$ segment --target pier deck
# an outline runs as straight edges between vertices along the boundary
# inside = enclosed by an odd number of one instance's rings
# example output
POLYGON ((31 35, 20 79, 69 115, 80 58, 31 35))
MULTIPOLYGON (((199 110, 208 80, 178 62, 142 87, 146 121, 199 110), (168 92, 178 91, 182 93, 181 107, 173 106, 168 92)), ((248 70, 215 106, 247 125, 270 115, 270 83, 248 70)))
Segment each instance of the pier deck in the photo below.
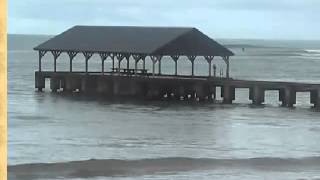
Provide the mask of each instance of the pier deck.
POLYGON ((265 98, 265 91, 274 90, 279 92, 279 100, 283 106, 292 107, 296 102, 296 92, 310 92, 310 103, 319 108, 320 102, 320 84, 316 84, 292 82, 266 81, 242 80, 227 78, 200 76, 168 75, 149 75, 129 74, 114 72, 71 72, 35 71, 35 86, 40 92, 45 86, 45 79, 50 79, 50 87, 52 91, 62 90, 68 92, 78 91, 84 93, 89 93, 100 94, 108 96, 129 96, 138 98, 157 99, 161 99, 165 97, 181 100, 181 99, 188 100, 193 99, 199 101, 206 101, 216 99, 216 88, 221 87, 221 95, 224 103, 229 104, 235 99, 235 89, 240 88, 245 88, 249 89, 249 99, 252 100, 252 103, 258 105, 263 103, 265 98))

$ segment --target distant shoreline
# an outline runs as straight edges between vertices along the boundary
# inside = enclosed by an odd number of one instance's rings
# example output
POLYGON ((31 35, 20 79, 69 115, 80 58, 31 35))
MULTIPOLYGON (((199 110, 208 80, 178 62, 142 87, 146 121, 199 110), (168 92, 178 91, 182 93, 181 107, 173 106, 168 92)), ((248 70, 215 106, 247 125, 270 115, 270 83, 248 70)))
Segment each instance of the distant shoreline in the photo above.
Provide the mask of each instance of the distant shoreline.
MULTIPOLYGON (((307 42, 312 42, 312 41, 316 42, 320 42, 320 39, 271 39, 265 38, 267 39, 261 38, 214 38, 219 41, 220 40, 227 40, 244 41, 290 41, 307 42)), ((7 33, 8 36, 41 36, 52 37, 57 35, 59 34, 23 34, 7 33)))

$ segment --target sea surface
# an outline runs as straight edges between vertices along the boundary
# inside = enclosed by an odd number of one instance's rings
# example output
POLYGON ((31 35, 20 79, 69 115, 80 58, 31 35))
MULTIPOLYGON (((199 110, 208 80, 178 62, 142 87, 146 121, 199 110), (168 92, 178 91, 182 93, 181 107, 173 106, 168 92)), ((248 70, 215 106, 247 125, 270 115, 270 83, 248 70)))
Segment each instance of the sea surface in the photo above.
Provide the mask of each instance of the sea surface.
MULTIPOLYGON (((311 107, 309 93, 297 93, 297 105, 293 108, 280 107, 277 92, 266 92, 266 103, 261 106, 253 106, 248 99, 248 89, 237 89, 235 104, 225 105, 218 103, 202 103, 155 101, 110 100, 93 97, 85 97, 78 95, 64 95, 50 93, 48 81, 45 91, 39 94, 34 87, 34 71, 38 69, 38 54, 32 48, 51 37, 50 36, 20 35, 8 35, 8 155, 9 179, 88 179, 92 180, 105 179, 202 179, 206 180, 213 179, 320 179, 320 112, 311 107)), ((266 80, 320 83, 320 41, 218 39, 217 41, 229 47, 235 54, 231 59, 231 77, 241 79, 266 80)), ((196 75, 208 75, 208 67, 203 58, 197 58, 195 68, 196 75)), ((178 65, 179 74, 191 74, 191 63, 184 58, 180 58, 178 65)), ((174 74, 174 62, 166 57, 162 62, 162 72, 169 74, 174 74)), ((58 61, 58 70, 69 70, 68 55, 62 54, 58 61)), ((217 76, 225 75, 225 66, 221 58, 215 56, 214 61, 217 67, 217 76)), ((48 53, 43 60, 43 70, 53 70, 53 57, 48 53)), ((95 55, 89 64, 89 71, 101 70, 99 57, 95 55)), ((74 61, 74 70, 84 70, 84 57, 78 54, 74 61)), ((110 68, 111 62, 108 58, 105 69, 110 68)), ((147 59, 147 68, 151 70, 151 61, 147 59)))

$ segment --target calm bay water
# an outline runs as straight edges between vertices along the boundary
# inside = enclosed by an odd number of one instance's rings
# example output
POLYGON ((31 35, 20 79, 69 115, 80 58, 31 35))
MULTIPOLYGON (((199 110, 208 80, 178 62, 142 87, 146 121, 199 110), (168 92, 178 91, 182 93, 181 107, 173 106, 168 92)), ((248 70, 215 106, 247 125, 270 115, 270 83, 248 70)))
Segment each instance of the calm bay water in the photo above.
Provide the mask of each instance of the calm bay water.
MULTIPOLYGON (((85 164, 91 159, 103 160, 118 159, 131 164, 129 172, 138 170, 132 168, 141 164, 134 161, 139 160, 149 163, 144 169, 154 165, 154 171, 136 174, 127 172, 116 174, 116 179, 196 179, 254 179, 258 178, 277 179, 320 178, 320 113, 310 108, 309 93, 298 93, 296 108, 291 109, 279 107, 277 92, 267 92, 266 105, 258 107, 249 105, 248 90, 237 90, 235 103, 231 105, 176 102, 138 102, 119 100, 102 100, 97 98, 83 97, 77 95, 65 96, 50 93, 49 87, 42 94, 34 90, 34 72, 38 67, 38 55, 32 48, 40 42, 45 41, 47 36, 9 36, 8 55, 8 166, 35 163, 66 163, 72 161, 81 161, 85 164), (165 166, 161 160, 166 160, 167 165, 187 161, 192 164, 199 163, 199 167, 178 168, 172 167, 170 171, 160 171, 161 167, 165 166), (292 159, 296 161, 297 167, 291 168, 292 159), (264 162, 260 168, 251 164, 264 162), (282 168, 271 169, 277 164, 282 164, 282 168), (207 166, 206 162, 211 162, 215 166, 207 166), (234 167, 227 165, 230 159, 234 167)), ((278 41, 256 40, 219 40, 219 42, 228 46, 237 54, 231 58, 231 75, 234 78, 264 80, 292 81, 320 83, 320 41, 278 41), (245 51, 240 50, 245 46, 245 51)), ((207 63, 200 58, 196 62, 196 75, 208 75, 207 63)), ((179 64, 179 74, 191 74, 191 64, 185 59, 180 59, 179 64)), ((174 74, 174 62, 168 59, 163 61, 162 72, 174 74)), ((43 70, 53 70, 53 59, 48 53, 43 59, 43 70)), ((58 62, 58 70, 69 70, 67 55, 62 55, 58 62)), ((84 58, 79 54, 74 61, 74 70, 84 70, 84 58)), ((95 56, 90 62, 89 70, 101 70, 99 57, 95 56)), ((218 72, 225 67, 222 59, 216 57, 214 61, 218 68, 218 72)), ((90 177, 87 179, 104 179, 108 177, 90 177)), ((106 68, 110 68, 111 62, 107 61, 106 68)), ((151 69, 151 64, 149 60, 146 67, 151 69)), ((9 171, 9 177, 15 178, 9 171)))

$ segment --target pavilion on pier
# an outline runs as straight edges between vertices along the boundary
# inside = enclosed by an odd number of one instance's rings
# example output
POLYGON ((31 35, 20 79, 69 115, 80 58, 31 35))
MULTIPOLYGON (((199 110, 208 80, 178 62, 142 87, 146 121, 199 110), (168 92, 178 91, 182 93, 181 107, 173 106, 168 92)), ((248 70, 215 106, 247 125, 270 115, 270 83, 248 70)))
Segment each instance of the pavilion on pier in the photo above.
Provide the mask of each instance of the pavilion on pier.
POLYGON ((194 76, 194 66, 196 58, 202 56, 207 61, 208 65, 209 76, 212 76, 212 60, 216 57, 221 57, 226 64, 226 78, 229 78, 230 65, 229 61, 229 57, 235 54, 195 28, 187 27, 148 27, 126 26, 75 26, 35 47, 39 54, 39 72, 41 72, 41 61, 43 56, 49 51, 53 56, 54 64, 53 72, 57 72, 57 68, 56 63, 61 53, 67 53, 69 57, 70 68, 69 72, 73 73, 72 62, 77 54, 83 54, 85 61, 85 72, 88 72, 88 62, 94 53, 100 54, 102 66, 101 70, 102 74, 106 73, 104 63, 107 58, 111 58, 112 62, 112 72, 123 72, 137 74, 143 74, 147 72, 145 68, 145 60, 148 55, 152 59, 152 75, 156 75, 155 66, 158 65, 158 75, 161 75, 161 62, 164 56, 170 56, 175 64, 175 75, 178 75, 178 61, 181 56, 185 56, 190 60, 192 67, 190 76, 194 76), (127 67, 121 69, 120 65, 124 59, 127 63, 127 67), (129 61, 134 61, 135 65, 134 69, 129 67, 129 61), (143 64, 143 68, 139 70, 137 65, 141 60, 143 64))

